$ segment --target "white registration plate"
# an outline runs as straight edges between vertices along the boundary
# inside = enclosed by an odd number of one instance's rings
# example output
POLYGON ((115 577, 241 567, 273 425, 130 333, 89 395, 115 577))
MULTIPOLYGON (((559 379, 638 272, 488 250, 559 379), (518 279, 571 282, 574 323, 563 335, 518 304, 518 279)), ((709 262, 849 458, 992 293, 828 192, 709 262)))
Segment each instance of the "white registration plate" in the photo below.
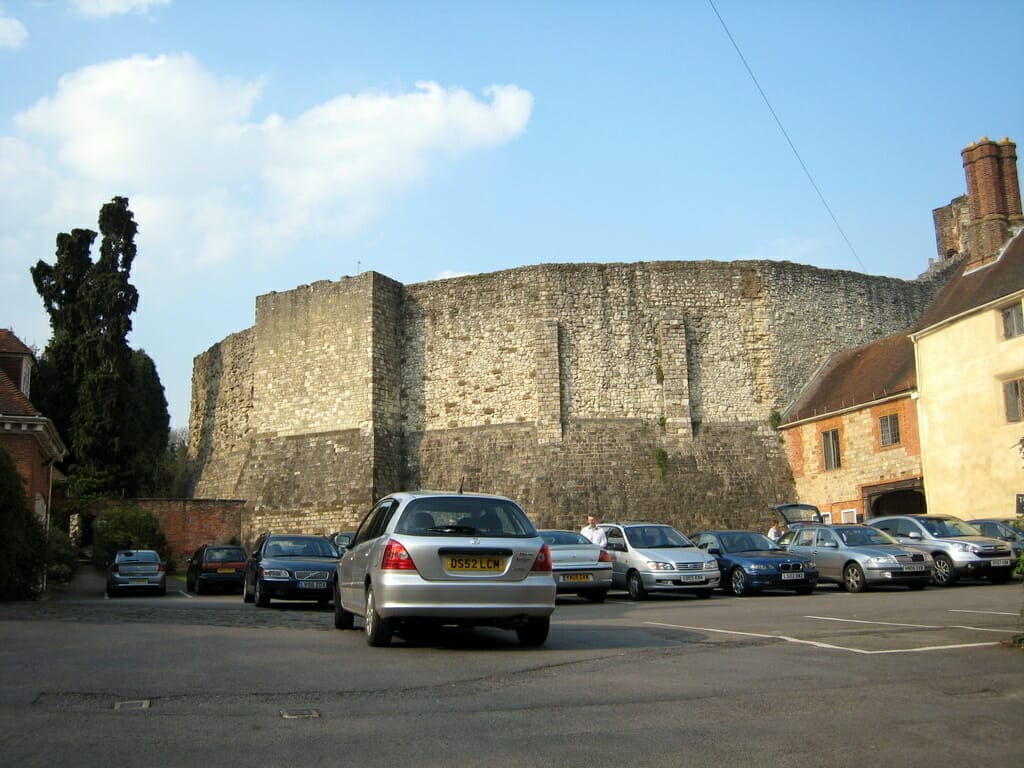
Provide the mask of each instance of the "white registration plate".
POLYGON ((149 583, 148 579, 142 578, 129 578, 129 584, 136 585, 146 585, 149 583))
POLYGON ((781 574, 782 580, 801 580, 805 578, 805 574, 802 572, 785 572, 781 574))
POLYGON ((925 570, 925 565, 921 564, 913 564, 909 565, 904 565, 902 569, 906 572, 919 572, 925 570))
POLYGON ((299 581, 299 589, 327 589, 327 581, 299 581))
POLYGON ((1010 566, 1012 561, 1009 559, 1001 559, 997 560, 992 560, 991 564, 992 567, 1006 567, 1010 566))
POLYGON ((703 575, 697 574, 688 574, 680 576, 680 581, 685 583, 702 582, 705 580, 703 575))

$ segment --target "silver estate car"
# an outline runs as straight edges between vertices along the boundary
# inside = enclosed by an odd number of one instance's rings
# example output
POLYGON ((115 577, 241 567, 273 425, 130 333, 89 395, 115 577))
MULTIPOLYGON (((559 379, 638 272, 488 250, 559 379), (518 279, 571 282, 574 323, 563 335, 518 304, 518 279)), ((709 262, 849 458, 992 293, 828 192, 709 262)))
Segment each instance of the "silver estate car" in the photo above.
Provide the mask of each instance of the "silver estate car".
POLYGON ((907 515, 874 518, 869 521, 871 525, 885 531, 901 542, 932 553, 935 563, 933 582, 939 586, 951 586, 961 577, 985 578, 998 585, 1010 580, 1016 562, 1013 558, 1010 545, 1003 541, 982 536, 978 530, 957 517, 946 515, 907 515))
POLYGON ((427 628, 446 625, 489 626, 515 630, 521 645, 538 646, 546 641, 556 593, 549 549, 524 512, 514 501, 503 497, 477 494, 404 492, 382 498, 365 517, 335 571, 335 626, 340 629, 352 629, 354 616, 363 616, 366 639, 371 646, 387 646, 394 632, 407 636, 427 628))
POLYGON ((600 527, 604 529, 607 537, 607 550, 612 558, 613 570, 613 587, 627 590, 632 600, 642 600, 651 591, 686 592, 695 594, 701 598, 709 598, 715 588, 719 586, 721 575, 716 559, 697 547, 685 536, 669 525, 653 523, 632 522, 628 523, 602 523, 600 527))
POLYGON ((838 583, 848 592, 861 592, 871 586, 888 585, 904 585, 913 590, 924 589, 932 579, 934 563, 930 555, 918 549, 902 545, 884 532, 867 525, 857 524, 845 524, 833 526, 804 525, 786 532, 778 543, 787 551, 811 558, 816 562, 820 581, 838 583))

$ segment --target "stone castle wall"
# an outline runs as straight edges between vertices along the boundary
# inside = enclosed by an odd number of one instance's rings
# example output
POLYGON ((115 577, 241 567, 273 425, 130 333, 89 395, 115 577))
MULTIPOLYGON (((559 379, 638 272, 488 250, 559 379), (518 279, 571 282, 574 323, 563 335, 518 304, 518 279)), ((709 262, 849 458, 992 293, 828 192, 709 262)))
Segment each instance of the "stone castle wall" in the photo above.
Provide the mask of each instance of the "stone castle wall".
POLYGON ((288 528, 321 532, 352 527, 376 497, 401 488, 455 488, 504 493, 522 502, 540 525, 577 526, 588 508, 605 517, 655 518, 677 523, 685 531, 704 524, 762 524, 769 504, 790 499, 793 485, 777 435, 769 425, 773 411, 781 411, 829 354, 909 327, 933 297, 940 279, 905 281, 778 262, 703 262, 539 265, 407 286, 373 272, 258 298, 255 325, 195 358, 190 436, 197 495, 247 499, 254 509, 253 530, 288 528))

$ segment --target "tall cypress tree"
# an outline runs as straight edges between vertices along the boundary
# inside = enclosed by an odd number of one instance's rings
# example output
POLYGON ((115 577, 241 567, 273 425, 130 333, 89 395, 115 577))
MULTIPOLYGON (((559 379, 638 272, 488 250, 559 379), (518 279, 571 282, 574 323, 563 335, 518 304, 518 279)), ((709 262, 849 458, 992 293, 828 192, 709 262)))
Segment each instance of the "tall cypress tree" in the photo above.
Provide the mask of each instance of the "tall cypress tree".
POLYGON ((150 465, 157 465, 166 445, 169 423, 163 391, 154 365, 144 352, 133 353, 126 340, 132 327, 131 316, 138 304, 138 292, 128 279, 136 253, 134 239, 138 229, 126 197, 116 197, 102 207, 99 217, 101 240, 99 257, 94 264, 89 253, 97 233, 78 229, 58 235, 55 265, 38 262, 31 274, 51 320, 54 335, 40 362, 37 403, 54 421, 70 443, 71 457, 66 468, 79 493, 125 493, 131 496, 150 489, 155 474, 150 465), (158 444, 157 457, 149 457, 158 444))

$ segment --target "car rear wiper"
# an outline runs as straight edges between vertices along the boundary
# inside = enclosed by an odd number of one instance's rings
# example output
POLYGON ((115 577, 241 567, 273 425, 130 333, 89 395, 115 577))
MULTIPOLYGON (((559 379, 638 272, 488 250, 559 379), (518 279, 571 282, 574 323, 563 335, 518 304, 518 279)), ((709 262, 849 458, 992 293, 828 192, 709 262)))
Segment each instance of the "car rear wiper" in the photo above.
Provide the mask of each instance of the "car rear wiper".
POLYGON ((471 526, 453 525, 446 525, 444 526, 438 526, 427 528, 427 532, 453 534, 463 534, 468 535, 476 532, 476 528, 471 526))

